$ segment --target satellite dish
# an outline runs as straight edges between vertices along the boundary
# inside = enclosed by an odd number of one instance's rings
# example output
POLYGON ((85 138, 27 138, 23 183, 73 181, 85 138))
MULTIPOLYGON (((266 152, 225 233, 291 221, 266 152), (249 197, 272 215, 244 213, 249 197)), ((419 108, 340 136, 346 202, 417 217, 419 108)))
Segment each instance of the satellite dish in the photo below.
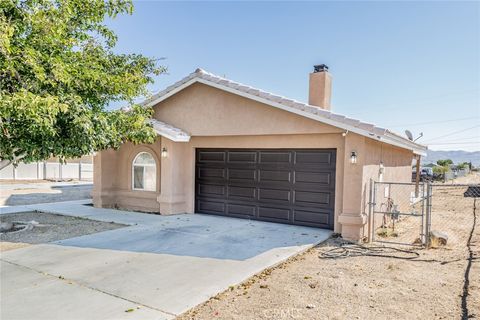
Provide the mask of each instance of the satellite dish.
POLYGON ((408 130, 405 130, 405 133, 409 140, 413 141, 413 137, 412 133, 408 130))

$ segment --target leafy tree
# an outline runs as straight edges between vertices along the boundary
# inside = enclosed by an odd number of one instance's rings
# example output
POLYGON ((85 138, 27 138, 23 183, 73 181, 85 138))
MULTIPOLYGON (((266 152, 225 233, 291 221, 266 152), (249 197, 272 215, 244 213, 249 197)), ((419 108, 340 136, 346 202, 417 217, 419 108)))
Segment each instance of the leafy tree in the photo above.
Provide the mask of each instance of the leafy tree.
POLYGON ((453 164, 453 161, 449 159, 445 159, 447 160, 439 160, 437 161, 437 165, 444 167, 448 167, 449 165, 453 164))
POLYGON ((443 175, 447 172, 449 171, 449 167, 447 166, 436 166, 432 168, 433 172, 438 175, 443 175))
POLYGON ((63 160, 109 148, 117 148, 124 142, 144 143, 153 142, 156 134, 147 122, 153 110, 133 104, 133 98, 148 94, 147 85, 153 82, 153 76, 164 72, 165 68, 157 65, 157 60, 137 54, 116 54, 113 50, 118 38, 104 23, 105 18, 114 18, 119 14, 132 14, 133 2, 125 0, 0 0, 0 169, 12 162, 23 161, 27 162, 43 160, 53 156, 63 160), (108 105, 114 101, 126 101, 131 105, 127 110, 107 110, 108 105))
POLYGON ((463 163, 459 163, 457 166, 457 168, 461 170, 464 169, 469 168, 470 170, 471 166, 471 163, 467 162, 461 162, 463 163))

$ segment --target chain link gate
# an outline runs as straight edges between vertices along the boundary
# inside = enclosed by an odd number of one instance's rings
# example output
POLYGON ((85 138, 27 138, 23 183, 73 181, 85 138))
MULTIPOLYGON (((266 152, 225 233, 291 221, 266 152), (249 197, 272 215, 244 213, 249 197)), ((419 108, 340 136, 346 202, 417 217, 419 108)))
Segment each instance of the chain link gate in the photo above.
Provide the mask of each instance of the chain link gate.
POLYGON ((381 182, 372 181, 370 188, 369 217, 369 233, 370 241, 385 243, 415 246, 423 246, 427 244, 428 239, 430 220, 429 222, 431 203, 431 185, 424 183, 418 185, 418 187, 413 183, 381 182))
POLYGON ((448 248, 464 247, 471 227, 474 222, 472 213, 478 205, 476 201, 480 196, 480 184, 442 184, 422 183, 417 186, 413 183, 379 182, 371 181, 370 189, 369 218, 368 232, 370 241, 385 243, 418 246, 434 247, 440 244, 435 243, 440 237, 442 241, 448 242, 448 248))

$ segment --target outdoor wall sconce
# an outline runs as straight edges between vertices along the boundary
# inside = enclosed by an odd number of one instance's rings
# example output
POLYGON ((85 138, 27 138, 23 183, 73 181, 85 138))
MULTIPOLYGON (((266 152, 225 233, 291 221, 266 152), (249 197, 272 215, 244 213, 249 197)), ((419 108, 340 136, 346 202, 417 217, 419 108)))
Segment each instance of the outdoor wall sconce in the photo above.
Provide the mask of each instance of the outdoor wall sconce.
POLYGON ((351 153, 350 160, 351 164, 356 164, 357 162, 357 155, 356 151, 352 151, 351 153))
POLYGON ((164 146, 161 151, 161 156, 162 158, 166 158, 168 156, 168 152, 166 148, 164 146))
POLYGON ((379 167, 379 173, 382 174, 384 173, 385 169, 383 162, 384 161, 380 162, 379 167))

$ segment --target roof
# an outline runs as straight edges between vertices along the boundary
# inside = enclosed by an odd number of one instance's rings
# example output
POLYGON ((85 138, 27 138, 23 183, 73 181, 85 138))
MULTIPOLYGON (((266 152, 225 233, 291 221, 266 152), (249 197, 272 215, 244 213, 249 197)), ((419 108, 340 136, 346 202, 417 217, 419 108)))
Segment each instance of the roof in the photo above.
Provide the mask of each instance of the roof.
POLYGON ((149 121, 151 125, 152 123, 153 128, 157 134, 165 137, 175 142, 188 142, 190 139, 190 135, 182 130, 173 126, 158 120, 154 119, 150 119, 149 121))
POLYGON ((163 90, 153 95, 140 104, 148 107, 153 106, 191 85, 198 82, 213 87, 238 95, 290 112, 330 125, 376 140, 406 149, 411 150, 416 154, 422 155, 426 155, 427 147, 414 142, 387 129, 375 126, 375 125, 351 118, 322 109, 318 107, 294 100, 255 88, 212 74, 201 69, 197 69, 191 74, 163 90))

